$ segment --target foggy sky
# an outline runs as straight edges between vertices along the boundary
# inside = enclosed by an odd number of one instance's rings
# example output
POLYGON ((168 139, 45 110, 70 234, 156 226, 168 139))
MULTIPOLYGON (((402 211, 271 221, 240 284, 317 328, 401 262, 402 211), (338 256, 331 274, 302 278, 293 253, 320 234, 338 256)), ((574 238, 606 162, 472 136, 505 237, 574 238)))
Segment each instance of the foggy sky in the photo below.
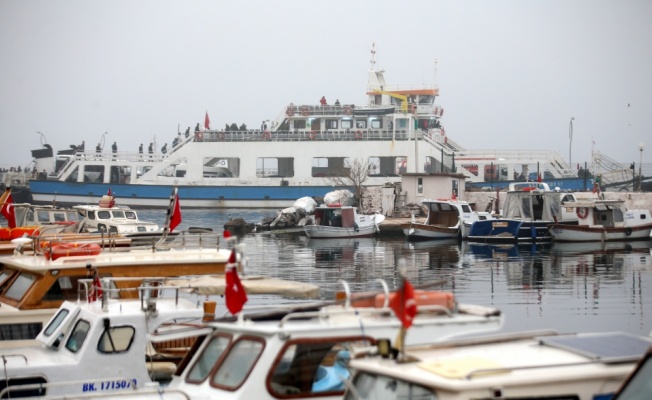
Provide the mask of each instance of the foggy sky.
POLYGON ((85 140, 87 149, 93 149, 106 131, 106 149, 116 140, 120 151, 136 151, 140 143, 170 144, 177 132, 202 121, 207 110, 214 128, 223 128, 225 123, 246 123, 249 128, 259 128, 263 119, 275 119, 287 104, 317 103, 322 94, 331 102, 364 104, 371 45, 375 42, 378 60, 388 84, 437 83, 441 89, 438 101, 445 111, 442 121, 450 138, 466 148, 553 149, 569 159, 569 120, 573 117, 572 163, 590 162, 592 142, 597 150, 623 163, 640 160, 638 144, 644 141, 643 163, 652 160, 652 4, 649 0, 453 1, 185 1, 77 1, 45 1, 1 0, 0 5, 0 101, 1 167, 30 164, 30 150, 41 148, 39 130, 56 151, 85 140))

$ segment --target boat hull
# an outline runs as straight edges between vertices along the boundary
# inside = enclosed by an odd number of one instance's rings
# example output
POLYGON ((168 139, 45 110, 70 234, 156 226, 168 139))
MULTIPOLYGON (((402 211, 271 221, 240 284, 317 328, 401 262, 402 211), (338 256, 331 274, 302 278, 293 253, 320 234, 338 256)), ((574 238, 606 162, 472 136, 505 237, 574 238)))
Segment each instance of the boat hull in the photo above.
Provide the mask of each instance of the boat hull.
POLYGON ((456 238, 459 234, 459 227, 448 227, 424 224, 422 223, 408 223, 406 224, 402 224, 401 227, 407 239, 411 241, 426 240, 440 240, 456 238))
MULTIPOLYGON (((177 185, 179 197, 183 199, 183 208, 284 208, 294 203, 298 198, 322 196, 332 190, 332 186, 209 186, 177 185)), ((88 203, 94 203, 111 189, 114 194, 120 196, 120 204, 135 208, 168 208, 170 203, 170 194, 175 185, 123 184, 88 183, 72 183, 56 181, 32 180, 30 184, 34 204, 54 204, 65 206, 71 206, 88 203)))
POLYGON ((477 221, 472 224, 466 239, 472 242, 512 243, 517 241, 523 221, 503 219, 497 219, 493 220, 485 220, 477 221))
POLYGON ((574 242, 616 241, 629 241, 634 240, 649 239, 652 231, 652 223, 631 227, 627 227, 605 228, 601 226, 591 227, 593 226, 579 225, 572 226, 555 224, 551 227, 550 232, 555 241, 574 242))
POLYGON ((375 225, 368 226, 364 226, 357 228, 350 227, 352 228, 337 227, 318 225, 309 225, 304 227, 306 235, 310 238, 339 238, 362 237, 370 237, 374 235, 377 230, 375 225))

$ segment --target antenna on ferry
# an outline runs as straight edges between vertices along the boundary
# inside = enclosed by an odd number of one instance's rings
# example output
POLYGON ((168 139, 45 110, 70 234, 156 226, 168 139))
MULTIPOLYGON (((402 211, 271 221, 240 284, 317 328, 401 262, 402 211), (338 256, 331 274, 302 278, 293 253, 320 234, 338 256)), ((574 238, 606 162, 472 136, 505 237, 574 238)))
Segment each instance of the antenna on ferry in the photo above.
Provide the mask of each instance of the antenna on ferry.
POLYGON ((371 62, 370 60, 371 65, 371 69, 372 71, 375 70, 376 59, 375 42, 372 43, 371 54, 371 62))
POLYGON ((434 84, 437 85, 437 67, 438 59, 435 59, 434 62, 434 84))

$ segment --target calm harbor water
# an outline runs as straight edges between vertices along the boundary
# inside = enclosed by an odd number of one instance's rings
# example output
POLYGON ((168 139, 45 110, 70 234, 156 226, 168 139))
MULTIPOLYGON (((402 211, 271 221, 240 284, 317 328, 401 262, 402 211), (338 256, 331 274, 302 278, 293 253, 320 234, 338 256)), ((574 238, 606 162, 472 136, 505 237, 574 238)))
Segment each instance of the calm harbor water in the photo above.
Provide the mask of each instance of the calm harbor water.
MULTIPOLYGON (((342 290, 338 280, 343 279, 350 283, 353 291, 379 290, 376 278, 385 279, 391 288, 396 286, 399 266, 404 264, 410 281, 417 286, 443 280, 442 289, 454 292, 459 302, 496 307, 506 314, 505 331, 541 329, 554 329, 564 332, 619 331, 648 336, 652 330, 652 259, 650 241, 611 244, 606 250, 599 244, 555 244, 532 246, 493 246, 441 241, 414 243, 405 242, 402 237, 384 238, 310 240, 304 236, 279 236, 267 234, 250 234, 240 238, 246 245, 246 253, 249 258, 248 274, 272 276, 320 285, 322 299, 333 299, 335 291, 342 290)), ((227 210, 183 210, 182 230, 191 226, 211 227, 217 232, 222 232, 224 224, 230 218, 242 217, 248 222, 258 223, 263 217, 275 216, 275 211, 227 210)), ((163 224, 166 212, 159 210, 141 210, 138 215, 143 219, 154 220, 163 224)))

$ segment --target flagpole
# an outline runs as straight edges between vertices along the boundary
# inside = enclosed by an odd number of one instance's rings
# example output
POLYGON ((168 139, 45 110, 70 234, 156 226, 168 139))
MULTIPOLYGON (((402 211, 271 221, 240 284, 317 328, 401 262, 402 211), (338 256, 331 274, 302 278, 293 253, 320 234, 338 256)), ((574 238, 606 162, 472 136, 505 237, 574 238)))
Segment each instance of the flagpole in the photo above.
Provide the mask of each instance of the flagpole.
MULTIPOLYGON (((402 314, 406 314, 405 305, 406 305, 405 298, 405 277, 406 271, 405 260, 401 259, 399 262, 399 266, 400 292, 400 301, 402 314)), ((401 323, 399 334, 399 356, 397 361, 400 362, 406 359, 405 350, 405 338, 407 330, 406 331, 405 324, 401 323)))
POLYGON ((177 187, 174 187, 170 198, 170 204, 167 212, 165 224, 163 228, 163 233, 160 240, 158 241, 157 246, 163 243, 167 238, 169 231, 169 229, 172 213, 175 208, 175 203, 177 195, 177 187))

